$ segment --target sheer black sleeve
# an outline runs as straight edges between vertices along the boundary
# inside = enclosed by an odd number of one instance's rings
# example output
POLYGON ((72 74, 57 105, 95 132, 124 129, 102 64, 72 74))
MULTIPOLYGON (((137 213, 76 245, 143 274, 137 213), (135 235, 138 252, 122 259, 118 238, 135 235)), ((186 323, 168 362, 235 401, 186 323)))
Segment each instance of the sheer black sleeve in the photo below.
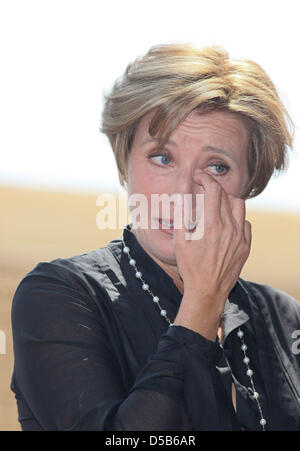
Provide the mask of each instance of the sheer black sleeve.
MULTIPOLYGON (((90 295, 78 285, 67 283, 64 277, 40 271, 37 275, 33 271, 31 275, 24 278, 17 289, 13 301, 12 320, 15 360, 13 384, 17 399, 24 403, 41 429, 46 430, 182 430, 206 429, 206 425, 225 423, 219 403, 220 383, 215 367, 221 351, 217 344, 184 327, 170 327, 158 342, 157 350, 138 373, 132 387, 126 387, 120 376, 121 372, 119 360, 115 354, 107 328, 107 321, 90 295)), ((26 418, 22 426, 26 430, 26 418)))

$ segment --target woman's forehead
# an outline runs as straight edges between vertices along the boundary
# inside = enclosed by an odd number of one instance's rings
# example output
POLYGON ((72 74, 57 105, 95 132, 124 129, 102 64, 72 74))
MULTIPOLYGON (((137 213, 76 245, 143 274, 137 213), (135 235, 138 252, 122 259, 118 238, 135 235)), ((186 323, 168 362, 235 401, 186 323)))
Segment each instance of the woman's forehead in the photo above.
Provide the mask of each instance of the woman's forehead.
MULTIPOLYGON (((244 141, 248 141, 248 129, 245 122, 240 114, 228 111, 221 110, 216 110, 203 113, 193 109, 186 117, 175 129, 170 135, 168 142, 176 145, 176 139, 182 134, 187 134, 196 137, 204 132, 211 132, 212 134, 220 132, 224 135, 235 137, 244 141)), ((151 136, 149 130, 155 111, 151 111, 143 116, 138 125, 135 132, 135 140, 141 142, 150 141, 160 141, 159 137, 151 136)))

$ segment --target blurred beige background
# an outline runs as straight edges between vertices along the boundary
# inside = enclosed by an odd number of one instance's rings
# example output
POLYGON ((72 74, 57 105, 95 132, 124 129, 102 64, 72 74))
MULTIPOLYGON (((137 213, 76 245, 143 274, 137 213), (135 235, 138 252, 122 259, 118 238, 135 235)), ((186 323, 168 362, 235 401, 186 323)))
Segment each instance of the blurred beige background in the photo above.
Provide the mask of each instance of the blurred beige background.
MULTIPOLYGON (((6 334, 6 354, 0 354, 0 430, 20 430, 14 397, 9 387, 13 366, 13 357, 10 318, 11 302, 17 286, 26 273, 32 269, 39 261, 46 261, 59 257, 66 257, 98 248, 121 234, 120 230, 100 231, 96 226, 96 216, 100 209, 96 204, 97 195, 61 193, 0 186, 1 221, 0 226, 0 329, 6 334)), ((256 211, 250 211, 247 218, 252 222, 253 235, 252 252, 242 273, 243 278, 261 283, 270 284, 289 293, 300 301, 300 215, 285 214, 256 211)))

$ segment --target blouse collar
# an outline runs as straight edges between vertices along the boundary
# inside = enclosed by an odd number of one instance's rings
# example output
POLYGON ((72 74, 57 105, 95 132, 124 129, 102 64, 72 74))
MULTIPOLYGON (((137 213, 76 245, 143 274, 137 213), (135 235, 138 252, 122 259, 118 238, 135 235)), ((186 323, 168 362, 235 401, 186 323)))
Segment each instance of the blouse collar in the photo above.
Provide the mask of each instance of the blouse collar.
MULTIPOLYGON (((149 285, 154 294, 158 296, 162 299, 166 298, 176 303, 179 307, 182 297, 182 295, 175 285, 173 280, 150 256, 139 243, 136 237, 131 230, 131 223, 123 229, 123 240, 126 246, 130 247, 130 255, 136 262, 136 266, 141 273, 142 273, 145 280, 149 285)), ((132 276, 135 277, 134 269, 130 267, 132 276)), ((127 260, 126 264, 130 266, 127 260)), ((127 256, 123 256, 127 259, 127 256)))

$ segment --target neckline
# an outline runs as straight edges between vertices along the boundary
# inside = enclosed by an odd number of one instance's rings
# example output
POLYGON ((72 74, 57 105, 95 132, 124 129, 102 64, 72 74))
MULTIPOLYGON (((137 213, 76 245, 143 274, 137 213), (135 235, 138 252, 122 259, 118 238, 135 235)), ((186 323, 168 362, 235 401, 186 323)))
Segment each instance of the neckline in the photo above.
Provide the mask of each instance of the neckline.
POLYGON ((222 339, 221 343, 223 347, 227 338, 231 333, 233 331, 237 329, 241 326, 245 324, 250 319, 248 313, 243 309, 242 305, 239 305, 235 300, 230 300, 230 294, 226 301, 222 318, 222 339))
MULTIPOLYGON (((139 271, 141 271, 154 294, 161 298, 162 306, 166 302, 172 302, 178 309, 183 295, 176 286, 173 280, 157 262, 151 258, 138 241, 131 229, 132 224, 127 224, 123 230, 123 239, 125 244, 130 248, 130 252, 132 256, 136 261, 136 265, 139 271)), ((226 302, 222 319, 222 347, 228 336, 236 329, 247 322, 250 317, 243 307, 243 302, 241 302, 241 293, 236 293, 240 285, 237 283, 231 292, 226 302)), ((123 245, 121 237, 108 244, 123 270, 134 283, 140 289, 137 282, 133 268, 129 264, 127 256, 122 251, 123 245)))
MULTIPOLYGON (((130 253, 135 260, 138 268, 144 275, 153 292, 159 296, 162 301, 165 299, 170 301, 179 307, 182 298, 182 294, 176 286, 173 280, 157 262, 151 258, 149 254, 145 251, 131 230, 131 224, 129 224, 123 228, 123 238, 124 242, 130 249, 130 253)), ((123 269, 129 277, 137 282, 135 276, 133 269, 129 264, 127 256, 122 251, 122 236, 117 240, 112 241, 109 245, 113 253, 123 269)))

